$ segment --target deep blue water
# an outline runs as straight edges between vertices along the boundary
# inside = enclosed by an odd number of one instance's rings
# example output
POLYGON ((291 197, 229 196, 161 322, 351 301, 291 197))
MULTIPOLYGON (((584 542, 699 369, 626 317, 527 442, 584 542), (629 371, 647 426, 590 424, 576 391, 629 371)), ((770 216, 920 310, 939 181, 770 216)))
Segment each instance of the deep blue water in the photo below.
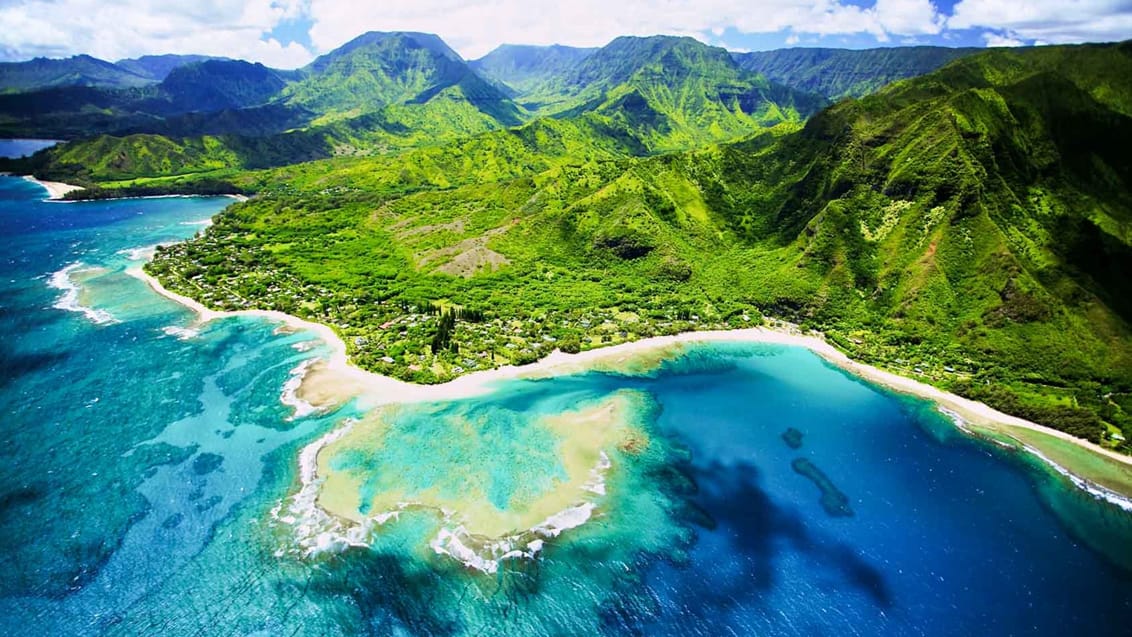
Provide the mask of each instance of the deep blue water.
POLYGON ((18 158, 31 155, 38 151, 55 145, 60 142, 56 140, 30 139, 0 139, 0 157, 18 158))
MULTIPOLYGON (((505 423, 513 455, 533 417, 628 390, 650 406, 639 415, 649 443, 642 451, 618 457, 594 519, 553 539, 536 560, 512 560, 497 575, 480 575, 427 548, 438 522, 428 515, 408 515, 373 532, 369 546, 306 558, 295 548, 295 528, 276 520, 271 511, 296 492, 298 451, 358 412, 350 405, 333 414, 291 420, 279 397, 292 369, 323 348, 300 352, 312 335, 276 333, 276 325, 259 319, 229 318, 191 332, 193 316, 124 272, 141 264, 137 249, 190 236, 231 200, 179 198, 72 204, 41 202, 42 190, 21 180, 0 177, 0 454, 0 568, 0 633, 16 635, 160 634, 165 635, 535 634, 998 635, 1127 635, 1132 592, 1130 516, 1076 491, 1037 464, 965 439, 928 405, 882 393, 799 348, 723 344, 693 347, 646 376, 591 373, 540 381, 509 381, 494 394, 459 404, 405 408, 402 419, 470 417, 480 423, 505 423), (799 457, 810 460, 847 499, 852 516, 833 516, 821 505, 819 488, 791 466, 799 457), (780 436, 790 426, 804 433, 801 447, 793 450, 780 436)), ((429 476, 479 471, 475 456, 420 453, 414 472, 429 476)), ((510 491, 546 476, 498 475, 510 491)), ((477 445, 475 454, 492 455, 492 445, 477 445)))

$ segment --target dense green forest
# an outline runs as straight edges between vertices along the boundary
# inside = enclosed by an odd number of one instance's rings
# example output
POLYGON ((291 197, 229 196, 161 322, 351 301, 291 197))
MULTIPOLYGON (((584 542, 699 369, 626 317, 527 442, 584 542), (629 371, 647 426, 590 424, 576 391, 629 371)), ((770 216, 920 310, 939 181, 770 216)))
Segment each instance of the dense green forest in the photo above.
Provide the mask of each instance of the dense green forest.
POLYGON ((979 51, 914 50, 912 57, 864 52, 779 58, 783 81, 774 82, 725 51, 684 38, 620 38, 599 50, 504 48, 469 66, 433 35, 368 34, 293 75, 279 78, 278 108, 309 114, 309 124, 288 132, 173 136, 155 132, 77 140, 6 167, 93 186, 85 195, 235 191, 255 196, 224 211, 199 238, 160 250, 149 270, 169 287, 219 309, 270 308, 325 322, 342 334, 357 365, 417 382, 439 382, 471 370, 536 360, 555 349, 574 351, 658 334, 752 325, 780 317, 820 331, 855 358, 918 378, 1088 439, 1116 447, 1132 426, 1132 290, 1127 278, 1132 254, 1132 44, 979 51), (825 108, 828 97, 855 96, 825 108))

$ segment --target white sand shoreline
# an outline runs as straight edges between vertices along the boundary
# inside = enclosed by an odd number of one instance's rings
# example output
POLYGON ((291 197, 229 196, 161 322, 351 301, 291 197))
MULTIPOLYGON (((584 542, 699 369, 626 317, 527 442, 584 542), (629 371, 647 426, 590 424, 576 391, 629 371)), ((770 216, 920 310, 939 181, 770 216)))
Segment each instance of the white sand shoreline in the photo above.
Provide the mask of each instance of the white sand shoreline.
MULTIPOLYGON (((394 403, 452 400, 486 394, 500 381, 525 377, 537 377, 583 370, 597 363, 614 364, 631 359, 643 353, 683 344, 714 342, 766 343, 807 348, 832 364, 854 375, 897 392, 929 400, 968 423, 990 423, 1035 431, 1061 439, 1130 466, 1132 458, 1060 431, 1000 412, 984 404, 946 392, 928 384, 852 360, 818 335, 806 335, 764 327, 717 331, 686 332, 676 335, 655 337, 571 354, 556 351, 535 363, 523 366, 507 366, 471 373, 440 385, 419 385, 365 371, 349 364, 345 342, 329 327, 276 311, 252 310, 221 312, 209 309, 198 302, 165 289, 158 281, 138 268, 128 272, 145 281, 158 293, 196 311, 201 322, 234 315, 257 316, 285 323, 294 328, 313 331, 330 347, 333 353, 322 372, 332 374, 354 393, 365 407, 394 403)), ((971 433, 959 424, 962 431, 971 433)))
POLYGON ((82 187, 60 182, 46 181, 37 179, 31 176, 24 176, 23 179, 40 186, 46 190, 48 194, 48 200, 53 201, 57 201, 62 200, 67 193, 83 189, 82 187))

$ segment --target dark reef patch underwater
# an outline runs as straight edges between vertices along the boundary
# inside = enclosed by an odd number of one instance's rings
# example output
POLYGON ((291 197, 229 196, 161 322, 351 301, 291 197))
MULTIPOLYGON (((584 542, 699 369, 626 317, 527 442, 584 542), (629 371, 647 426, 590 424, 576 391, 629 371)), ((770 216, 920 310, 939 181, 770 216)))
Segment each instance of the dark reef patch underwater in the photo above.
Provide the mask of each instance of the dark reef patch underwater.
POLYGON ((300 450, 352 418, 366 418, 355 405, 295 419, 279 398, 293 371, 304 359, 328 353, 306 333, 281 333, 267 320, 234 317, 194 328, 190 312, 159 297, 124 271, 139 266, 148 246, 191 236, 226 200, 181 198, 70 204, 42 203, 40 188, 16 178, 0 178, 0 402, 4 415, 0 487, 0 633, 13 635, 696 634, 1123 635, 1132 607, 1132 516, 1076 489, 1040 463, 967 438, 929 404, 886 394, 801 350, 779 346, 724 344, 692 346, 648 373, 592 372, 544 380, 508 381, 488 396, 449 403, 400 406, 369 444, 340 450, 338 467, 358 473, 366 507, 399 488, 421 499, 461 501, 468 485, 501 514, 537 501, 570 475, 560 415, 621 396, 633 410, 598 489, 587 491, 592 512, 583 524, 546 537, 537 557, 502 557, 495 573, 482 573, 429 546, 447 522, 433 507, 409 507, 357 537, 358 544, 308 555, 298 540, 301 521, 277 513, 298 492, 300 450), (831 516, 819 501, 815 484, 852 511, 853 516, 831 516), (803 449, 783 442, 787 430, 806 432, 803 449), (799 457, 817 471, 797 471, 799 457))

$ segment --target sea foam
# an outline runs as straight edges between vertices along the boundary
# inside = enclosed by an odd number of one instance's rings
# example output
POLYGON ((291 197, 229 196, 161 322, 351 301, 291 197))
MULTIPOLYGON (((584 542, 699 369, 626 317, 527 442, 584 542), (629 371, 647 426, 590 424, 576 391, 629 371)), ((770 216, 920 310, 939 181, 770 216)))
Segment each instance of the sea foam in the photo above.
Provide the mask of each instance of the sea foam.
POLYGON ((293 411, 288 420, 292 420, 306 416, 316 411, 314 406, 298 397, 297 393, 310 367, 318 359, 308 359, 291 370, 289 378, 283 386, 280 402, 286 406, 291 407, 293 411))
POLYGON ((1025 450, 1045 463, 1058 473, 1068 479, 1077 487, 1097 499, 1105 501, 1118 507, 1128 512, 1132 512, 1132 501, 1126 497, 1080 477, 1074 474, 1034 448, 1023 444, 1025 450))
POLYGON ((116 318, 107 311, 82 305, 79 301, 81 288, 71 277, 72 273, 93 269, 80 262, 76 262, 69 265, 51 275, 48 282, 49 287, 63 291, 62 295, 52 306, 58 309, 81 313, 96 324, 109 324, 119 322, 116 318))
MULTIPOLYGON (((1056 472, 1067 479, 1078 488, 1095 498, 1109 503, 1125 511, 1132 512, 1132 500, 1124 496, 1078 476, 1054 461, 1032 446, 1019 442, 1023 450, 1037 458, 1056 472)), ((967 427, 966 420, 957 412, 940 406, 939 411, 950 418, 957 428, 970 435, 977 435, 967 427)), ((989 439, 996 445, 1009 449, 1015 449, 1011 445, 997 440, 989 439)))
POLYGON ((171 243, 159 243, 140 247, 119 250, 116 254, 123 255, 130 261, 150 261, 155 255, 157 248, 172 245, 171 243))
POLYGON ((178 326, 168 326, 161 328, 164 334, 175 337, 181 340, 187 340, 196 337, 200 333, 198 329, 180 327, 178 326))

